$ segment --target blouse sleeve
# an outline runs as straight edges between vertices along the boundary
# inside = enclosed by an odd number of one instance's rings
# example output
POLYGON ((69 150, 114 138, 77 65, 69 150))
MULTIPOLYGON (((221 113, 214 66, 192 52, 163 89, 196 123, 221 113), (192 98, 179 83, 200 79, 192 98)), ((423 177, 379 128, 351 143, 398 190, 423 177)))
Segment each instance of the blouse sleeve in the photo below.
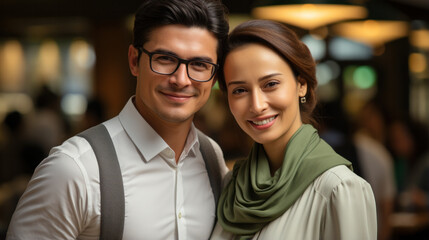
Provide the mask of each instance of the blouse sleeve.
POLYGON ((349 174, 346 177, 338 176, 341 180, 339 184, 334 187, 326 207, 326 222, 322 231, 323 239, 336 239, 359 240, 363 239, 372 240, 377 240, 377 222, 375 200, 371 187, 366 181, 354 174, 349 174))

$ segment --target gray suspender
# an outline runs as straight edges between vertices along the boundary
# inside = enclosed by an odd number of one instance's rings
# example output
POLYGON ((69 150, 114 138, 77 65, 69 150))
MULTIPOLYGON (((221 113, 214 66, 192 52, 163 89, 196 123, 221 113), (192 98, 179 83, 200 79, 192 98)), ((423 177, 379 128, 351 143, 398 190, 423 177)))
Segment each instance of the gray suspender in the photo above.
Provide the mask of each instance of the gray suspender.
MULTIPOLYGON (((91 144, 99 166, 100 181, 101 209, 100 240, 122 240, 123 232, 125 211, 123 183, 122 176, 115 149, 109 133, 103 124, 100 124, 77 135, 84 138, 91 144)), ((198 130, 198 136, 200 144, 200 150, 204 159, 210 182, 215 199, 216 207, 220 194, 222 181, 218 162, 216 154, 207 136, 198 130)))
POLYGON ((211 187, 215 198, 215 205, 217 209, 218 198, 219 199, 222 187, 222 178, 220 173, 220 169, 217 157, 212 145, 210 142, 208 137, 200 131, 198 129, 198 135, 200 146, 200 150, 202 154, 208 174, 210 182, 211 187))
POLYGON ((78 135, 86 139, 92 147, 96 157, 99 166, 101 209, 100 238, 102 240, 118 240, 122 239, 123 233, 125 210, 123 182, 119 164, 117 160, 117 155, 111 138, 107 130, 103 124, 98 125, 86 130, 78 135))

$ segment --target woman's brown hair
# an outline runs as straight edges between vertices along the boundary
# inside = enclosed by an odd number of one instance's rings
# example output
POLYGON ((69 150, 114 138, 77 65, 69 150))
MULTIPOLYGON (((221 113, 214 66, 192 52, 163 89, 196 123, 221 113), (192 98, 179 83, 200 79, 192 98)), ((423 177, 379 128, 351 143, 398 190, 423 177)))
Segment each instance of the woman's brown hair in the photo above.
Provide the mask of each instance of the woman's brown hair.
MULTIPOLYGON (((252 43, 260 44, 270 48, 284 59, 290 66, 298 82, 307 84, 306 102, 300 104, 300 110, 303 123, 309 123, 315 125, 316 123, 312 115, 312 113, 317 103, 316 92, 317 83, 316 76, 316 65, 308 48, 298 37, 294 32, 283 24, 268 20, 252 20, 241 24, 234 29, 229 35, 228 42, 224 50, 222 65, 228 53, 241 46, 252 43)), ((222 90, 226 91, 225 81, 223 71, 219 76, 219 85, 222 90)))

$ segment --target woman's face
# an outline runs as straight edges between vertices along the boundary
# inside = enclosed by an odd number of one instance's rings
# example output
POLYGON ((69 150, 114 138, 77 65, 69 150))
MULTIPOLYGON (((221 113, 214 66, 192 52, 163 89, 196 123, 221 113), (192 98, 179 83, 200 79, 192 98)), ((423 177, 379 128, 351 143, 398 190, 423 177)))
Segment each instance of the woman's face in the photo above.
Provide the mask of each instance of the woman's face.
POLYGON ((263 144, 277 143, 286 144, 294 133, 302 124, 299 107, 299 98, 305 96, 307 85, 298 83, 288 63, 283 60, 279 55, 270 49, 262 45, 256 44, 247 44, 230 52, 225 60, 224 71, 228 96, 229 106, 232 113, 240 127, 256 142, 263 144))

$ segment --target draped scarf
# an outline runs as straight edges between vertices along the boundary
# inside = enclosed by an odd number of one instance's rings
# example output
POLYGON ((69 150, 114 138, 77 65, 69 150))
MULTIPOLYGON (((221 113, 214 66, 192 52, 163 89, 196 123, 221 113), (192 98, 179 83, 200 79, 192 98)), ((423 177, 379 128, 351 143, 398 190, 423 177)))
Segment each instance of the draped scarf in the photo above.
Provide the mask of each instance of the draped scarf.
POLYGON ((316 129, 308 124, 303 124, 294 134, 287 144, 284 159, 282 166, 271 176, 268 158, 261 144, 255 143, 247 159, 235 164, 231 180, 225 188, 220 197, 217 211, 219 224, 227 231, 234 233, 241 239, 247 239, 259 231, 266 225, 280 216, 289 209, 315 179, 328 169, 338 165, 346 165, 351 169, 351 163, 339 155, 323 140, 319 136, 316 129))

